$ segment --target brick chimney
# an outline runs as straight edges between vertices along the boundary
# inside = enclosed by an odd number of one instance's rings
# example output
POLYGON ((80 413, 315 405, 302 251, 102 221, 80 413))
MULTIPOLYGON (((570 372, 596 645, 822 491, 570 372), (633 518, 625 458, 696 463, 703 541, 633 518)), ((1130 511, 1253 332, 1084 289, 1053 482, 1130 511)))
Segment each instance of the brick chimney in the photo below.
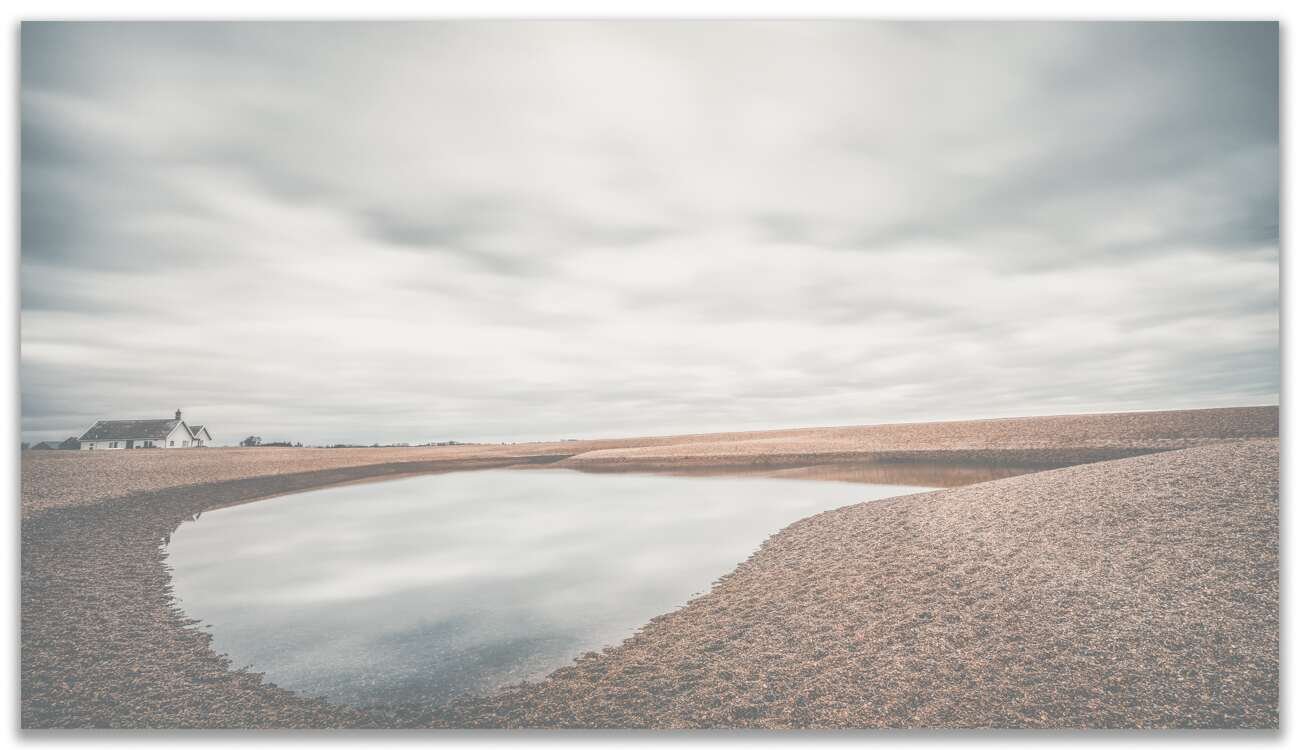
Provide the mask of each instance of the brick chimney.
POLYGON ((182 419, 182 411, 178 408, 175 413, 175 419, 178 420, 178 421, 182 419))

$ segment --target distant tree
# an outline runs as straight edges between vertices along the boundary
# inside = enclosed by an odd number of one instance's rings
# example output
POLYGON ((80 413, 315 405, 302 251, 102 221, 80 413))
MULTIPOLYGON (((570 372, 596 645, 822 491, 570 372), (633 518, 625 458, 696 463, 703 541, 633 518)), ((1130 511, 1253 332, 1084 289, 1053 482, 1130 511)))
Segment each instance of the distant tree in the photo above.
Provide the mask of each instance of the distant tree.
POLYGON ((249 436, 240 442, 241 447, 255 447, 261 445, 262 441, 262 438, 257 436, 249 436))
POLYGON ((22 442, 21 444, 21 448, 22 450, 26 450, 30 448, 30 443, 26 442, 22 442))

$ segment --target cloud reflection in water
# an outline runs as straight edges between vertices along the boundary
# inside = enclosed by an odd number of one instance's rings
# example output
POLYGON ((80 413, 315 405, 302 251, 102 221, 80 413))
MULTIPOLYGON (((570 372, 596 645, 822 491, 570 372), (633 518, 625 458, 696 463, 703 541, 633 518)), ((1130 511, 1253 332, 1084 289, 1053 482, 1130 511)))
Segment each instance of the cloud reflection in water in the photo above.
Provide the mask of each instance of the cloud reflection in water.
POLYGON ((916 487, 753 478, 691 478, 639 475, 597 475, 558 470, 536 471, 493 470, 436 475, 331 488, 211 512, 177 530, 168 548, 176 593, 186 613, 211 627, 216 652, 229 654, 236 668, 249 665, 283 687, 359 705, 383 702, 444 701, 458 694, 542 676, 584 652, 620 642, 653 617, 681 606, 752 553, 768 536, 801 517, 846 504, 920 491, 916 487))

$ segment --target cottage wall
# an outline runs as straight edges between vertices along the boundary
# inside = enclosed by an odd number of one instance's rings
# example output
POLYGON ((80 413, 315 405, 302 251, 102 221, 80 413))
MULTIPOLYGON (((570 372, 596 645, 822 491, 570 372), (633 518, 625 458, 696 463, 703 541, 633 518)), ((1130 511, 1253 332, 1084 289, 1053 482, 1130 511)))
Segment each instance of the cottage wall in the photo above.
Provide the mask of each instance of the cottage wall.
POLYGON ((192 446, 191 437, 188 428, 182 420, 173 429, 162 443, 162 447, 167 448, 187 448, 192 446))
MULTIPOLYGON (((102 440, 100 441, 81 441, 80 450, 122 450, 127 448, 127 440, 102 440)), ((134 448, 165 447, 165 441, 156 440, 150 441, 137 439, 133 441, 134 448), (152 445, 148 444, 152 441, 152 445)), ((181 447, 178 441, 177 447, 181 447)))

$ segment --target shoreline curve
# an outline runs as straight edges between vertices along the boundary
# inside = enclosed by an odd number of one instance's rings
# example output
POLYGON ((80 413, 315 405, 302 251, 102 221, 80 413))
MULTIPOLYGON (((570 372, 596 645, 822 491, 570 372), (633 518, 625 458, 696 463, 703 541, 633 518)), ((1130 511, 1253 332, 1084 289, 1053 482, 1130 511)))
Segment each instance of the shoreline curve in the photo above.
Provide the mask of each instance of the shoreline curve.
MULTIPOLYGON (((820 536, 804 542, 793 559, 777 566, 798 572, 799 564, 847 542, 842 533, 822 526, 832 517, 838 524, 855 516, 860 504, 803 519, 776 534, 709 592, 676 611, 658 617, 623 644, 559 669, 544 681, 441 707, 350 708, 306 698, 263 682, 261 674, 233 669, 226 659, 210 651, 209 638, 171 602, 170 579, 161 542, 193 513, 341 483, 409 474, 533 464, 591 470, 552 453, 360 465, 300 473, 277 474, 142 492, 86 504, 46 507, 25 515, 22 523, 22 727, 291 727, 292 728, 417 726, 1134 726, 1117 718, 1134 714, 1095 713, 1108 696, 1082 696, 1070 699, 1102 701, 1093 706, 1094 715, 1108 717, 1102 724, 1053 721, 1041 724, 1028 714, 980 713, 978 720, 937 708, 909 687, 903 702, 896 695, 879 704, 904 723, 883 723, 864 707, 840 706, 835 713, 809 696, 768 696, 768 700, 738 706, 717 696, 752 694, 755 685, 735 679, 736 667, 710 670, 715 660, 770 626, 777 612, 740 608, 752 621, 722 642, 698 644, 700 652, 670 669, 628 656, 653 647, 666 628, 688 624, 756 568, 785 553, 789 538, 818 527, 820 536), (655 686, 686 685, 655 702, 655 686)), ((1256 687, 1239 716, 1183 711, 1183 725, 1161 712, 1137 717, 1140 725, 1277 727, 1277 441, 1230 436, 1197 436, 1203 447, 1109 461, 876 502, 895 508, 903 498, 961 498, 974 509, 982 492, 1031 488, 1047 477, 1095 487, 1118 469, 1128 472, 1134 461, 1163 478, 1166 487, 1189 482, 1203 488, 1216 485, 1188 456, 1218 456, 1209 462, 1221 474, 1243 486, 1252 480, 1233 468, 1233 460, 1254 466, 1253 493, 1238 497, 1256 512, 1251 525, 1265 576, 1236 591, 1250 591, 1264 655, 1252 661, 1242 680, 1256 687), (1181 474, 1158 468, 1165 463, 1180 467, 1181 474)), ((827 683, 826 675, 839 674, 825 662, 832 654, 813 654, 812 671, 790 674, 791 684, 827 683)), ((771 652, 750 653, 753 668, 787 661, 771 652)), ((810 612, 834 604, 834 597, 803 601, 810 612)), ((1006 457, 996 447, 954 453, 1006 457)), ((1096 455, 1104 446, 1074 447, 1076 457, 1096 455)), ((813 632, 836 636, 834 616, 813 632)), ((822 684, 819 695, 835 695, 835 684, 822 684)), ((922 659, 919 674, 935 666, 922 659)), ((1277 409, 1271 408, 1274 435, 1277 409)))

